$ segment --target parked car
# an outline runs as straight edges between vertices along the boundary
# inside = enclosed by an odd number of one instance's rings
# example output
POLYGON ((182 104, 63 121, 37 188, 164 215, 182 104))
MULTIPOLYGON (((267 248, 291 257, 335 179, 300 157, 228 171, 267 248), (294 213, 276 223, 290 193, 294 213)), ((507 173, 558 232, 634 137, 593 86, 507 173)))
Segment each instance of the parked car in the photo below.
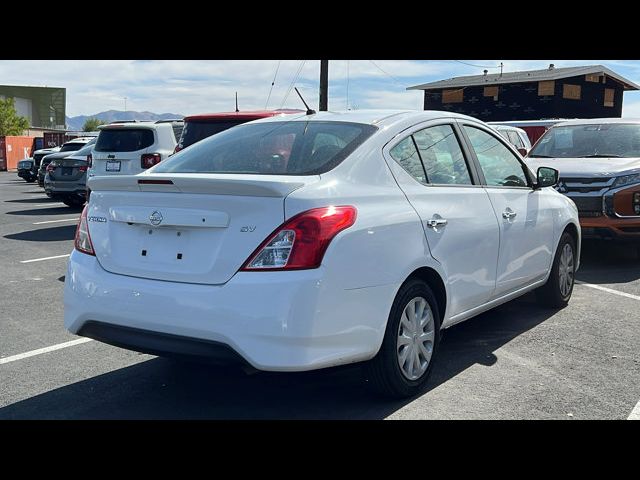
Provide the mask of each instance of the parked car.
POLYGON ((288 109, 281 109, 279 110, 269 110, 226 112, 192 115, 184 118, 184 128, 175 149, 175 153, 205 138, 233 127, 254 120, 287 114, 304 113, 302 110, 288 109))
POLYGON ((400 397, 416 394, 425 383, 437 352, 441 330, 535 289, 544 304, 561 309, 569 301, 580 256, 580 231, 575 204, 552 188, 558 172, 542 166, 534 176, 512 145, 489 126, 471 117, 442 111, 362 111, 327 112, 290 118, 272 117, 236 127, 196 143, 140 175, 90 177, 91 199, 82 214, 64 282, 65 327, 73 333, 142 352, 207 357, 224 362, 242 362, 258 370, 303 371, 363 361, 370 383, 386 394, 400 397))
POLYGON ((115 123, 99 126, 100 132, 92 156, 92 161, 89 166, 89 177, 98 176, 130 175, 140 173, 169 157, 173 152, 177 143, 172 122, 133 122, 115 123))
POLYGON ((514 146, 522 156, 526 156, 531 148, 531 143, 525 130, 519 128, 506 125, 490 125, 496 130, 514 146))
POLYGON ((556 124, 569 120, 570 119, 545 119, 543 120, 530 120, 506 121, 488 122, 488 124, 493 126, 500 125, 516 127, 525 131, 529 140, 532 145, 551 127, 556 124))
POLYGON ((618 118, 608 119, 574 120, 555 125, 542 136, 530 153, 527 162, 533 167, 540 165, 549 165, 559 170, 561 178, 556 189, 576 202, 579 213, 583 236, 592 238, 622 240, 636 242, 640 247, 640 120, 618 118))
POLYGON ((52 148, 46 148, 37 150, 33 152, 32 157, 34 160, 36 168, 40 168, 42 158, 52 153, 56 153, 59 152, 61 147, 54 147, 52 148))
POLYGON ((59 199, 68 206, 76 208, 85 204, 87 196, 86 183, 88 165, 95 142, 89 142, 82 148, 68 157, 56 159, 52 160, 47 167, 47 173, 45 179, 45 191, 48 196, 55 199, 59 199))
POLYGON ((38 185, 44 188, 44 183, 45 177, 49 163, 55 159, 59 159, 68 157, 88 144, 94 144, 96 140, 96 137, 79 137, 63 144, 57 152, 48 154, 42 158, 38 171, 38 185))
POLYGON ((26 158, 18 162, 17 168, 19 177, 24 179, 26 182, 30 183, 34 182, 37 178, 37 172, 35 167, 35 163, 33 158, 26 158))

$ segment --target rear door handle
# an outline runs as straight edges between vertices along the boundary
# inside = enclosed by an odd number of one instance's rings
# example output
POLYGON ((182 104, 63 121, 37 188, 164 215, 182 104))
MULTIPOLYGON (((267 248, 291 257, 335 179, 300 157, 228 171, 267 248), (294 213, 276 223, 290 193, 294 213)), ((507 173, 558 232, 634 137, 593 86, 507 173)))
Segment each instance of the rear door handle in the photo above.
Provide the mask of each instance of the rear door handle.
POLYGON ((516 217, 516 215, 518 214, 508 207, 507 207, 503 213, 502 214, 503 218, 508 220, 516 217))
POLYGON ((446 219, 440 218, 435 218, 427 221, 426 223, 428 228, 436 228, 438 227, 447 225, 448 221, 446 219))

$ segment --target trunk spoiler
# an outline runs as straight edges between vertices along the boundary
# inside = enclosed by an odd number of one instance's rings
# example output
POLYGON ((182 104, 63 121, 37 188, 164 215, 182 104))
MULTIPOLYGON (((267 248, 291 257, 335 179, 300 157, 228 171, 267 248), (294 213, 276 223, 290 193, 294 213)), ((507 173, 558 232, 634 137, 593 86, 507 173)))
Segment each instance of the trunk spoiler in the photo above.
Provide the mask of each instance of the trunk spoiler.
POLYGON ((241 174, 163 174, 149 175, 144 174, 140 175, 94 176, 88 179, 87 186, 93 192, 103 191, 156 192, 231 195, 265 197, 285 197, 295 190, 311 183, 315 183, 320 179, 320 175, 306 176, 253 175, 241 174))

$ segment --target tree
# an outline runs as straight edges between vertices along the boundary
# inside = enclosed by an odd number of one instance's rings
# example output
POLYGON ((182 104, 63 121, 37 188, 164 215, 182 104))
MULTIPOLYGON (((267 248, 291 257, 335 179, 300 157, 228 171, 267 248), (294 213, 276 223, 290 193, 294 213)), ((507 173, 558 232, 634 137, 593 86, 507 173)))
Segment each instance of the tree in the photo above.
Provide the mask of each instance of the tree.
POLYGON ((91 132, 96 130, 99 125, 103 125, 105 122, 95 117, 89 117, 85 122, 83 126, 83 131, 86 132, 91 132))
POLYGON ((27 118, 18 115, 15 109, 15 103, 14 98, 6 98, 4 99, 0 98, 0 136, 14 136, 22 135, 24 131, 29 128, 29 122, 27 118))

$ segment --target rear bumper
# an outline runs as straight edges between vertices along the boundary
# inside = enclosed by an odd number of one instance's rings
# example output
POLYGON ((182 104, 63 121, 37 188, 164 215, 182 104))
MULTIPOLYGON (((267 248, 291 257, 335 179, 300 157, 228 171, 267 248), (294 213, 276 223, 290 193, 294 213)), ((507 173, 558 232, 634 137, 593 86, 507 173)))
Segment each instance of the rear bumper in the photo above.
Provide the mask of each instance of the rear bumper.
POLYGON ((387 319, 398 285, 387 285, 345 290, 323 280, 323 268, 288 272, 239 272, 225 285, 204 285, 152 280, 113 274, 104 270, 94 257, 73 251, 69 261, 64 290, 64 326, 73 333, 90 336, 135 350, 182 354, 184 338, 210 345, 194 349, 199 353, 213 352, 210 342, 226 346, 256 369, 278 371, 304 371, 367 360, 376 354, 381 344, 387 319), (122 335, 122 327, 137 330, 135 335, 122 335), (97 333, 93 321, 108 326, 97 333), (181 338, 175 341, 167 340, 167 335, 181 338))

